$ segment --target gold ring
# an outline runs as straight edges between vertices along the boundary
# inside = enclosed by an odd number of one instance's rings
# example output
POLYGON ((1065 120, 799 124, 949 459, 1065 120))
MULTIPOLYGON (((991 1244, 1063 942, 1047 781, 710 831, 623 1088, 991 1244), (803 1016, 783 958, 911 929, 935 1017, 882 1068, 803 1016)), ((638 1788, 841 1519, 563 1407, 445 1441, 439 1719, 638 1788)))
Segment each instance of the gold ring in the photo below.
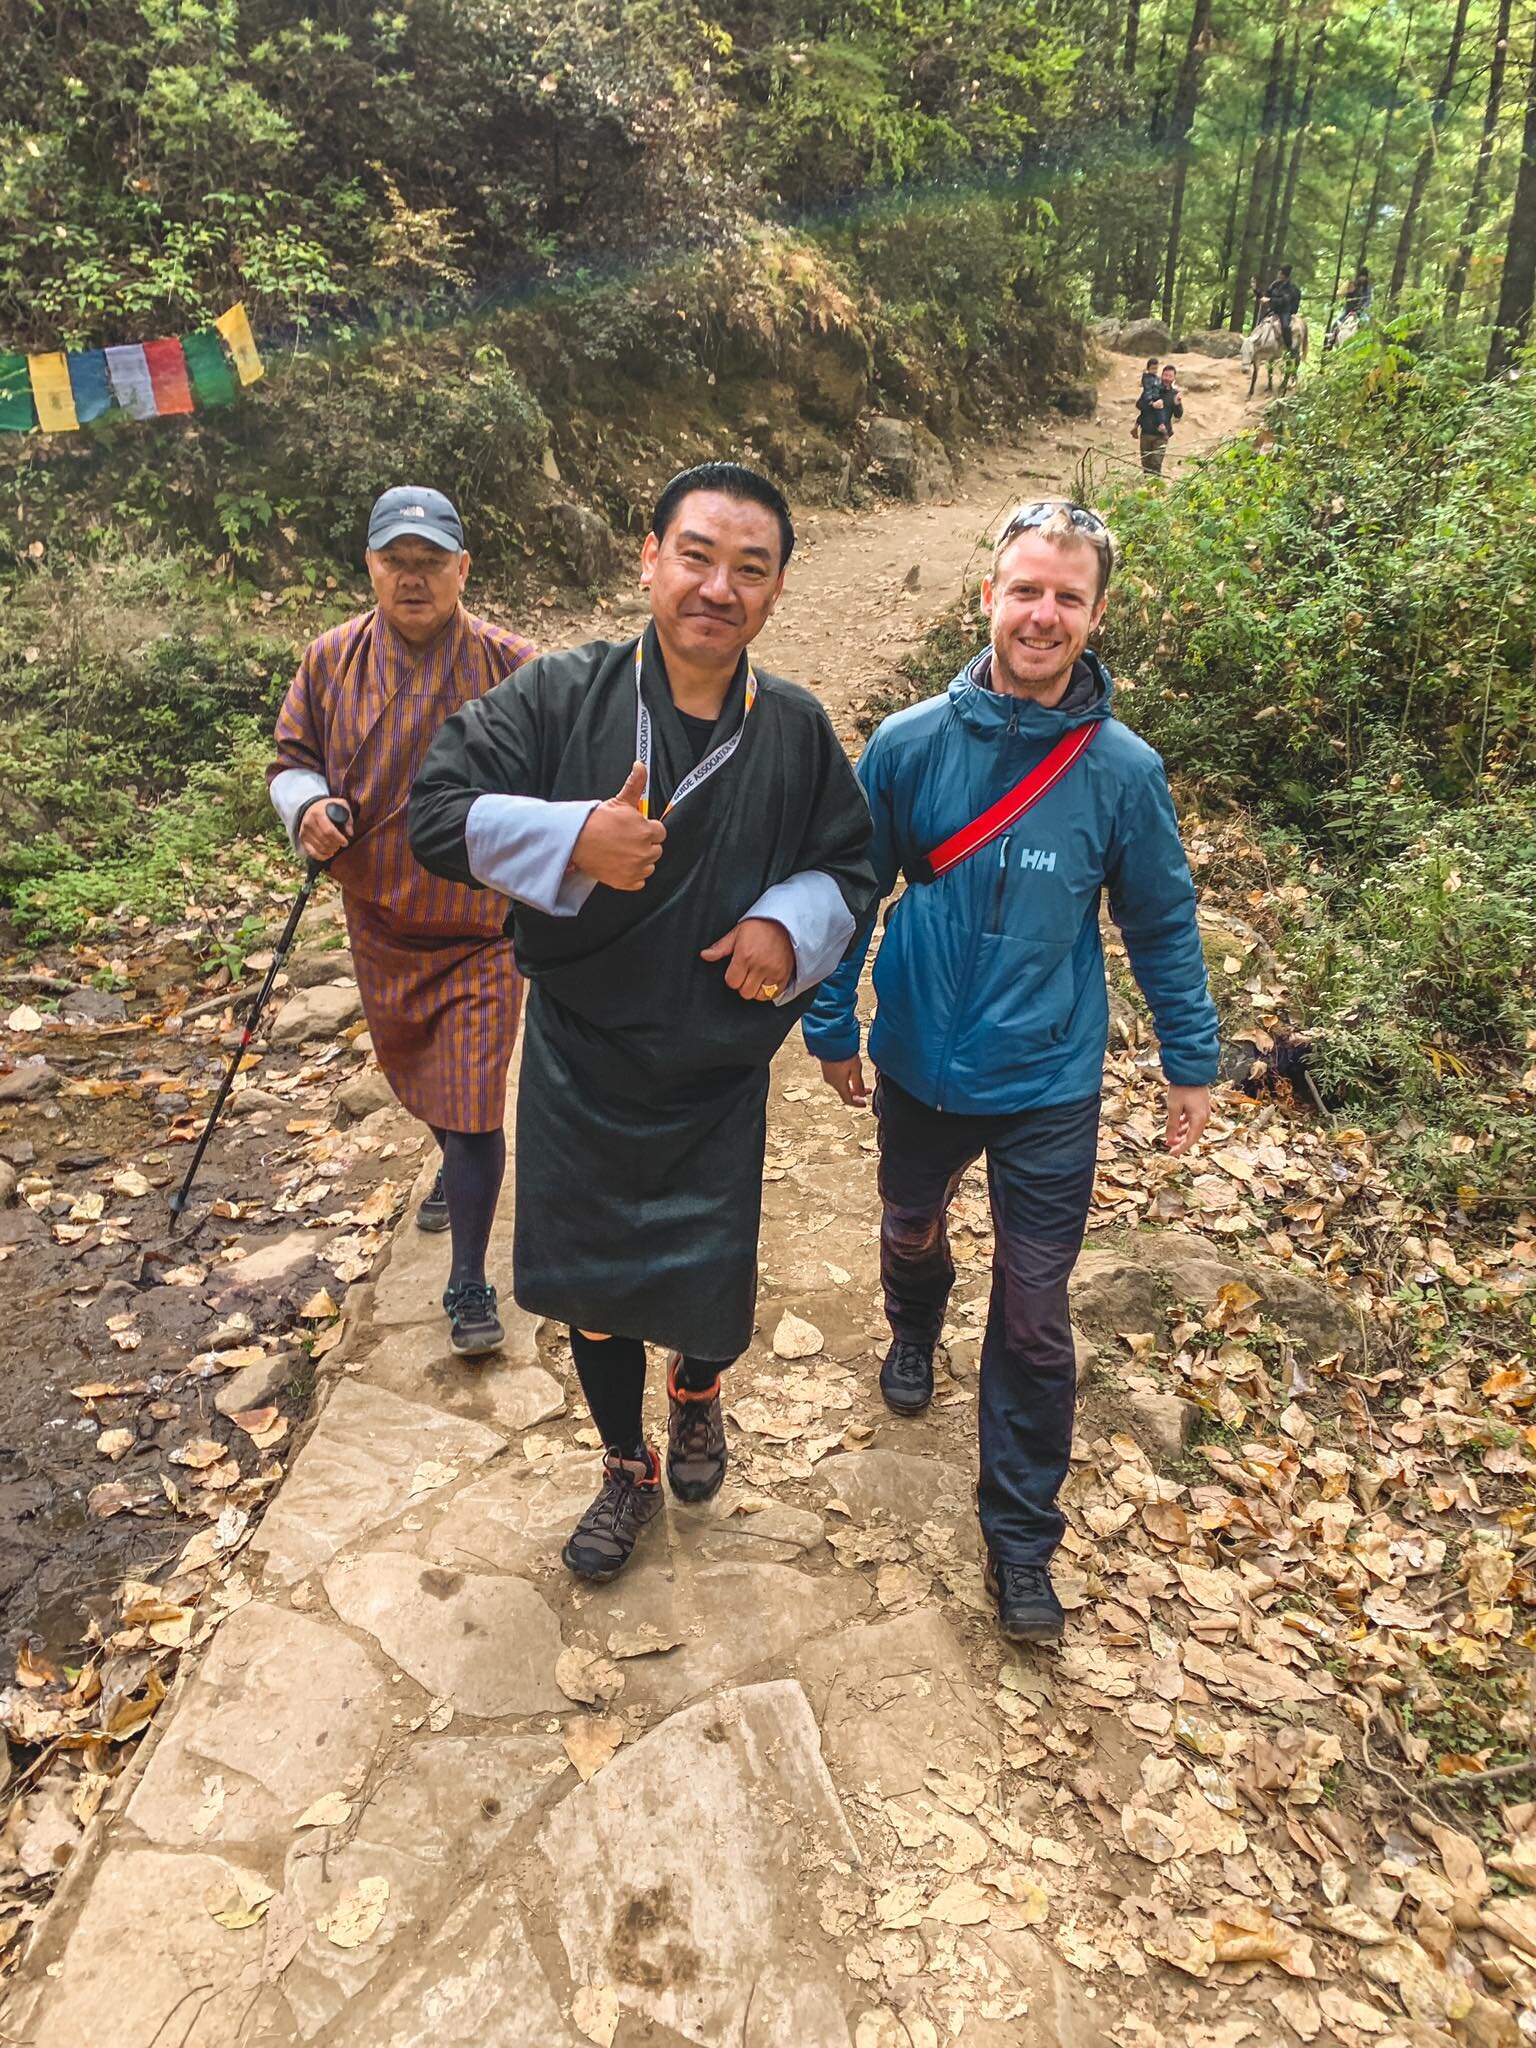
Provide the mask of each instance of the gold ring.
POLYGON ((758 999, 772 1001, 780 994, 780 985, 775 983, 763 983, 760 989, 758 999))

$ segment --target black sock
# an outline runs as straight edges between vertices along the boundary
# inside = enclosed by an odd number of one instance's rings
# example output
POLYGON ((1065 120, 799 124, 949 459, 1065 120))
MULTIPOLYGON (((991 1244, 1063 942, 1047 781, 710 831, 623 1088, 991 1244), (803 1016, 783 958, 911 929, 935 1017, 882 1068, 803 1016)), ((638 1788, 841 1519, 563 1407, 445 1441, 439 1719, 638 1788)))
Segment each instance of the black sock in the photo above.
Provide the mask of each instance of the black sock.
POLYGON ((676 1382, 679 1388, 692 1392, 705 1392, 713 1387, 718 1377, 732 1361, 721 1361, 701 1359, 684 1356, 676 1371, 676 1382))
POLYGON ((442 1132, 444 1192, 449 1212, 452 1254, 449 1285, 485 1283, 485 1256, 505 1170, 506 1148, 504 1131, 499 1129, 478 1133, 442 1132))
POLYGON ((645 1457, 642 1417, 646 1372, 645 1348, 641 1340, 621 1337, 593 1338, 573 1327, 570 1331, 572 1353, 584 1397, 606 1448, 628 1458, 645 1457))

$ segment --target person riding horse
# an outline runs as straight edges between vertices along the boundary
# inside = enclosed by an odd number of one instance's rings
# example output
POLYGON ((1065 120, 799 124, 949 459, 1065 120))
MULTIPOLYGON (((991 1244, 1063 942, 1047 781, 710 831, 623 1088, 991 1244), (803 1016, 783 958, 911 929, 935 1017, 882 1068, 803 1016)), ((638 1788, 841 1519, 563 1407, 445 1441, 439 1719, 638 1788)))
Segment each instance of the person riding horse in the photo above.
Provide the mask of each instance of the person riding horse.
POLYGON ((1281 265, 1278 275, 1264 295, 1269 311, 1278 319, 1285 350, 1289 353, 1293 349, 1292 318, 1299 311, 1302 295, 1300 289, 1292 280, 1292 265, 1281 265))
POLYGON ((1328 330, 1325 346, 1332 348, 1350 340, 1370 315, 1373 295, 1373 288, 1368 267, 1362 264, 1344 289, 1338 316, 1328 330))

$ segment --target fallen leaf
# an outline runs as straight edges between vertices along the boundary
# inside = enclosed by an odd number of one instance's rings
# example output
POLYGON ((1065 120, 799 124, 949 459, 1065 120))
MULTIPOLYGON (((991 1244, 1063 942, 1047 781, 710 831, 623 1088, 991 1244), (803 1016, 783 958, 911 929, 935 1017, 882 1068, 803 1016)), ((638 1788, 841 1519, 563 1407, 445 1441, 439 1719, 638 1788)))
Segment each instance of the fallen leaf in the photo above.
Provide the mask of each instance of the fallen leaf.
POLYGON ((673 1631, 650 1623, 633 1630, 611 1632, 607 1639, 607 1648, 610 1656, 622 1659, 665 1653, 679 1646, 684 1639, 673 1631))
POLYGON ((612 1986, 604 1984, 587 1984, 578 1988, 573 1997, 571 2011, 572 2022, 583 2036, 601 2048, 610 2048, 618 2028, 619 2006, 617 1992, 612 1986))
POLYGON ((230 1419, 249 1436, 258 1449, 268 1449, 283 1439, 288 1431, 288 1421, 274 1405, 263 1408, 241 1411, 232 1415, 230 1419))
POLYGON ((343 1948, 358 1948, 376 1933, 384 1918, 390 1897, 389 1880, 382 1876, 369 1876, 359 1880, 357 1884, 343 1893, 331 1913, 317 1921, 317 1927, 333 1945, 343 1948))
POLYGON ((113 1175, 111 1185, 116 1192, 131 1198, 142 1198, 151 1192, 151 1184, 145 1176, 135 1169, 122 1169, 113 1175))
POLYGON ((135 1441, 134 1433, 126 1428, 114 1428, 102 1432, 96 1439, 96 1451, 114 1462, 120 1461, 132 1447, 135 1441))
POLYGON ((261 1921, 275 1895, 273 1888, 252 1872, 238 1871, 233 1874, 233 1884, 215 1886, 204 1896, 207 1912, 221 1925, 232 1930, 248 1929, 261 1921))
POLYGON ((979 1925, 991 1918, 992 1902, 982 1887, 972 1880, 960 1879, 944 1888, 926 1907, 923 1917, 951 1925, 964 1926, 979 1925))
POLYGON ((295 1830, 313 1827, 335 1827, 343 1825, 350 1817, 352 1809, 350 1800, 340 1791, 332 1791, 323 1795, 311 1804, 293 1824, 295 1830))
POLYGON ((560 1653, 555 1666, 556 1683, 568 1698, 583 1704, 596 1704, 614 1699, 624 1688, 624 1674, 614 1665, 593 1651, 579 1648, 566 1648, 560 1653))
POLYGON ((192 1438, 169 1453, 171 1463, 197 1470, 201 1470, 216 1465, 226 1457, 226 1447, 213 1438, 192 1438))
POLYGON ((409 1490, 412 1499, 450 1484, 458 1478, 460 1468, 456 1465, 436 1460, 423 1460, 415 1467, 409 1490))
POLYGON ((321 1288, 297 1311, 301 1319, 314 1321, 327 1320, 339 1314, 339 1308, 327 1290, 321 1288))
POLYGON ((6 1019, 7 1028, 13 1032, 24 1033, 34 1032, 40 1029, 43 1021, 41 1015, 30 1006, 24 1004, 16 1006, 6 1019))
POLYGON ((584 1783, 590 1780, 614 1755, 625 1739, 623 1723, 608 1717, 582 1717, 566 1724, 563 1734, 563 1745, 567 1756, 584 1783))

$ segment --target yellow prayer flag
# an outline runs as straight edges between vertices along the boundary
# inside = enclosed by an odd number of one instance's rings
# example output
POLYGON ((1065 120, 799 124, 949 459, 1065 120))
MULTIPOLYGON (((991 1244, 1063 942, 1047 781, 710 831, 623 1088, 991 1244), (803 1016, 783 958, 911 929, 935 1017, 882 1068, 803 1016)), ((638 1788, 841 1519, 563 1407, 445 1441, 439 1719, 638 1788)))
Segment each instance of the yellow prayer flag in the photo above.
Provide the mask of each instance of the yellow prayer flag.
POLYGON ((29 374, 40 426, 46 431, 73 431, 79 428, 66 354, 58 352, 29 356, 29 374))
POLYGON ((242 385, 249 385, 263 376, 264 369, 243 304, 236 304, 213 323, 230 349, 242 385))

